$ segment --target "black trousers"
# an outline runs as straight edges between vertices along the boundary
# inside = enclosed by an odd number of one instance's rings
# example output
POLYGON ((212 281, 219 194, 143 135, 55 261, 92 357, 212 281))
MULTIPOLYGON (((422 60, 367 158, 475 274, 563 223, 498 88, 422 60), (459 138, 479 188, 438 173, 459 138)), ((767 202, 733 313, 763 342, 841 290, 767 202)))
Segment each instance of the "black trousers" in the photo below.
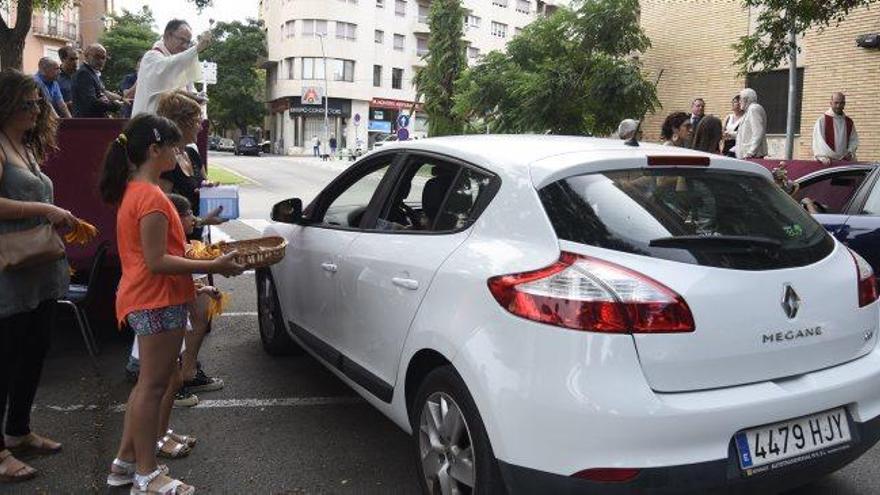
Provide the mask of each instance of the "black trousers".
MULTIPOLYGON (((4 434, 11 436, 22 436, 30 433, 30 414, 40 379, 45 357, 49 349, 51 330, 54 324, 57 305, 55 299, 42 302, 35 310, 0 319, 0 425, 4 426, 4 434)), ((4 448, 3 436, 0 436, 0 451, 4 448)))

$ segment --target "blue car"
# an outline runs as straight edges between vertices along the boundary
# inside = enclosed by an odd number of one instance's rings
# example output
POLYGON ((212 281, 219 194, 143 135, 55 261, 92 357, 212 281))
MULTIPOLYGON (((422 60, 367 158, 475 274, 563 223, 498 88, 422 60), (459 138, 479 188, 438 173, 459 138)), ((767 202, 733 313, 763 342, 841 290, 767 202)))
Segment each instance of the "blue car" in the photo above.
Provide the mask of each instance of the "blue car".
POLYGON ((880 164, 855 164, 820 170, 798 178, 799 189, 795 194, 795 199, 802 201, 806 198, 813 201, 818 212, 813 215, 829 232, 868 261, 876 274, 880 272, 880 180, 880 164))

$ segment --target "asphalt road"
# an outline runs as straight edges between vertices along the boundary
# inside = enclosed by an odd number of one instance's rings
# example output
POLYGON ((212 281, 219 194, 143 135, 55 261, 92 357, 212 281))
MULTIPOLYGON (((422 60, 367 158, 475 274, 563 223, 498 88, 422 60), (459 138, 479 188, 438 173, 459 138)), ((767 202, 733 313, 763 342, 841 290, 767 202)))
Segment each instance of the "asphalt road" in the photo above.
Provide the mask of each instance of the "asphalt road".
MULTIPOLYGON (((202 402, 198 407, 173 411, 172 426, 179 431, 196 435, 200 441, 188 459, 168 461, 174 475, 196 486, 200 493, 258 493, 407 494, 418 493, 409 438, 309 356, 273 358, 262 351, 258 334, 253 274, 246 274, 233 279, 218 278, 218 286, 233 296, 228 313, 218 318, 200 356, 207 372, 226 380, 225 389, 201 395, 202 402)), ((30 461, 41 472, 37 480, 16 486, 0 484, 0 493, 128 493, 124 490, 106 490, 104 483, 107 469, 114 456, 123 418, 118 406, 124 402, 130 389, 122 372, 131 338, 106 329, 101 332, 102 349, 96 369, 92 368, 77 330, 65 323, 57 329, 33 415, 33 428, 64 443, 64 453, 30 461)), ((339 162, 325 163, 311 159, 236 157, 225 154, 211 155, 211 162, 248 177, 252 181, 242 185, 242 220, 223 225, 222 237, 240 239, 257 236, 274 201, 296 196, 308 201, 348 164, 339 162)), ((855 463, 814 485, 790 493, 799 495, 880 493, 880 448, 875 448, 855 463)))

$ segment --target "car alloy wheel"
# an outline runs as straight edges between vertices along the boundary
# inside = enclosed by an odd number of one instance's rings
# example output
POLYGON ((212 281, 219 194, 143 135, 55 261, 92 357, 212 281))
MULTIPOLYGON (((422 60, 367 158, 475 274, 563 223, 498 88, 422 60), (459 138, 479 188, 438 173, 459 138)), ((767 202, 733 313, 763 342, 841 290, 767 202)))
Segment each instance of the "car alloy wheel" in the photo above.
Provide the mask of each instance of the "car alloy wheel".
POLYGON ((419 427, 419 448, 421 456, 422 473, 429 491, 433 494, 452 495, 473 493, 475 485, 476 475, 474 450, 470 431, 462 411, 452 397, 443 392, 435 392, 428 397, 421 412, 419 427))
POLYGON ((277 294, 272 277, 267 269, 257 269, 256 280, 258 299, 258 318, 260 335, 264 350, 271 355, 286 355, 299 353, 303 350, 296 344, 286 332, 280 310, 277 294))

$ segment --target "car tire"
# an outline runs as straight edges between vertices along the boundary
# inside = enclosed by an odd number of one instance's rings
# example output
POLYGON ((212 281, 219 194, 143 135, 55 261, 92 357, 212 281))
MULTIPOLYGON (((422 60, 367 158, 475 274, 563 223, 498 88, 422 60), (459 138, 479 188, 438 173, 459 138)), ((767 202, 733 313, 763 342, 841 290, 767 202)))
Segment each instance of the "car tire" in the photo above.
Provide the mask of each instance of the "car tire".
POLYGON ((458 485, 459 490, 451 493, 471 493, 477 495, 504 495, 506 491, 485 427, 474 402, 464 382, 452 366, 444 366, 431 371, 420 384, 410 411, 410 421, 413 429, 412 442, 416 470, 422 494, 441 495, 440 479, 444 471, 449 481, 458 485), (432 421, 434 411, 441 414, 445 406, 447 415, 456 414, 463 423, 453 422, 458 428, 446 428, 443 421, 432 421), (437 439, 441 447, 435 447, 437 439), (435 438, 434 442, 429 441, 431 437, 435 438))
POLYGON ((295 343, 288 333, 282 315, 276 289, 270 272, 266 267, 256 270, 256 282, 258 302, 258 318, 260 335, 263 348, 269 354, 275 356, 291 355, 302 353, 302 348, 295 343))

